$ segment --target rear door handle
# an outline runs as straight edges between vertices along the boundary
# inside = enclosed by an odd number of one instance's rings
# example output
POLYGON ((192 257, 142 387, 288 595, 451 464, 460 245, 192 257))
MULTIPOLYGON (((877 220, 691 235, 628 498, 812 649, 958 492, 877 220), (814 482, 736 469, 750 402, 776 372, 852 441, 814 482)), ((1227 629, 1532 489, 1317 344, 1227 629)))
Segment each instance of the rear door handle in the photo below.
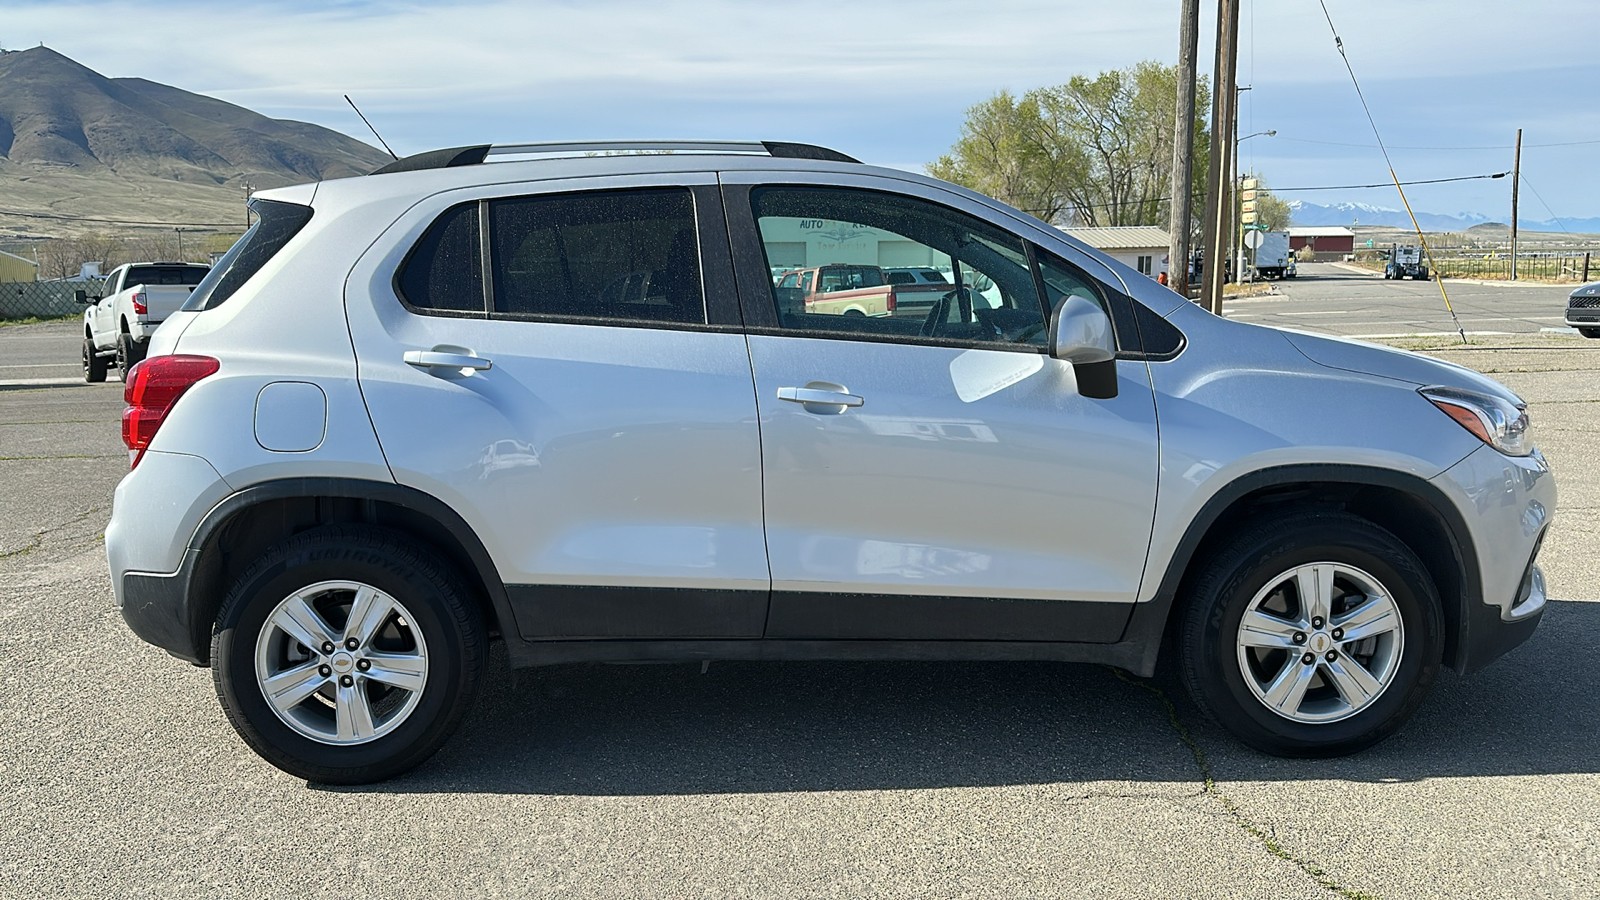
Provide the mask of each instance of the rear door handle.
POLYGON ((800 403, 810 412, 838 414, 849 408, 855 408, 864 406, 864 397, 850 394, 844 386, 823 382, 811 382, 803 387, 780 387, 777 391, 778 400, 800 403))
POLYGON ((492 368, 492 361, 478 356, 470 349, 446 346, 440 346, 430 350, 410 350, 405 352, 403 358, 405 363, 414 367, 428 370, 437 369, 485 371, 492 368))

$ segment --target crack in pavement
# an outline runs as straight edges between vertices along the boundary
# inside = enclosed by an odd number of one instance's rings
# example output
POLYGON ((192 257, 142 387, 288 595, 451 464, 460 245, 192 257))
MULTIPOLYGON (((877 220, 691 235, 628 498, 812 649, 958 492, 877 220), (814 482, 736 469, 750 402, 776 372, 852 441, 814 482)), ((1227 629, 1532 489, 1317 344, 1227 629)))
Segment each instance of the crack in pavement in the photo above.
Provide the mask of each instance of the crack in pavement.
POLYGON ((104 513, 108 508, 104 506, 93 506, 68 519, 43 528, 33 534, 26 545, 8 550, 0 549, 0 561, 24 556, 37 550, 42 546, 46 537, 80 523, 97 513, 104 513))
POLYGON ((1202 777, 1202 787, 1198 794, 1214 798, 1239 828, 1255 840, 1272 855, 1295 866, 1329 891, 1347 900, 1379 900, 1377 895, 1343 885, 1331 874, 1314 863, 1293 854, 1267 832, 1266 828, 1247 817, 1236 801, 1221 791, 1216 782, 1208 759, 1203 749, 1179 717, 1175 705, 1162 689, 1146 680, 1137 678, 1119 669, 1112 668, 1112 674, 1121 681, 1140 688, 1155 696, 1166 712, 1170 724, 1191 753, 1202 777))

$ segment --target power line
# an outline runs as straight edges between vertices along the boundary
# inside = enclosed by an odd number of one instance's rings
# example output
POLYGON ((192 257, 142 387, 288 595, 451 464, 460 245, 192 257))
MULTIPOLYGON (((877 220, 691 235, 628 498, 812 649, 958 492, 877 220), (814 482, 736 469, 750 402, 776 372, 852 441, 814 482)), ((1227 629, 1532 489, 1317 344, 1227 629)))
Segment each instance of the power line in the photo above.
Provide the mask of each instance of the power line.
POLYGON ((1464 329, 1449 300, 1442 278, 1438 276, 1439 269, 1432 256, 1431 250, 1407 198, 1360 85, 1341 38, 1328 12, 1325 0, 1318 0, 1334 38, 1336 48, 1346 68, 1388 168, 1392 179, 1415 230, 1422 248, 1434 273, 1434 278, 1448 312, 1456 325, 1463 344, 1468 344, 1464 329))
POLYGON ((1564 223, 1553 211, 1548 204, 1530 182, 1523 176, 1519 175, 1520 181, 1530 189, 1545 208, 1555 222, 1561 227, 1562 231, 1570 235, 1570 231, 1564 223))
MULTIPOLYGON (((1513 145, 1449 146, 1409 146, 1395 145, 1388 148, 1395 150, 1440 151, 1501 151, 1513 149, 1513 145)), ((1379 149, 1380 145, 1298 138, 1279 136, 1278 140, 1292 142, 1366 149, 1379 149)), ((1541 148, 1575 146, 1600 144, 1600 140, 1582 140, 1574 141, 1533 144, 1524 144, 1524 148, 1541 148)))
MULTIPOLYGON (((1395 182, 1384 183, 1283 187, 1267 187, 1262 189, 1268 194, 1292 192, 1336 190, 1375 189, 1393 187, 1395 182)), ((1070 204, 1069 209, 1115 209, 1123 207, 1170 201, 1171 197, 1155 197, 1135 200, 1095 204, 1070 204)), ((1405 185, 1430 184, 1476 180, 1496 179, 1506 177, 1510 172, 1500 172, 1475 175, 1430 179, 1402 181, 1398 183, 1405 185)), ((1053 210, 1030 208, 1021 210, 1036 215, 1053 210)))
MULTIPOLYGON (((1339 190, 1385 188, 1395 186, 1396 182, 1391 181, 1383 183, 1306 187, 1266 188, 1268 193, 1323 190, 1339 190)), ((1488 174, 1432 179, 1401 181, 1397 184, 1406 185, 1430 184, 1476 180, 1498 179, 1508 176, 1508 171, 1488 174)))

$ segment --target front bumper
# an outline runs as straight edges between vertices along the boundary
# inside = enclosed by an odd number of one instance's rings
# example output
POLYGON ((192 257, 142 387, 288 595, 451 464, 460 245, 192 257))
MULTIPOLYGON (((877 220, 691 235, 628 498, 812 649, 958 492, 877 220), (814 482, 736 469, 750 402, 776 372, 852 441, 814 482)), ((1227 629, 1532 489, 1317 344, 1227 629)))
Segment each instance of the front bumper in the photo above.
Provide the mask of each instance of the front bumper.
POLYGON ((1455 667, 1462 672, 1476 671, 1527 640, 1532 634, 1545 609, 1547 598, 1544 576, 1535 561, 1556 509, 1556 484, 1545 458, 1536 451, 1528 457, 1508 457, 1485 445, 1433 480, 1454 503, 1470 539, 1469 564, 1475 565, 1479 592, 1468 591, 1460 616, 1455 667))

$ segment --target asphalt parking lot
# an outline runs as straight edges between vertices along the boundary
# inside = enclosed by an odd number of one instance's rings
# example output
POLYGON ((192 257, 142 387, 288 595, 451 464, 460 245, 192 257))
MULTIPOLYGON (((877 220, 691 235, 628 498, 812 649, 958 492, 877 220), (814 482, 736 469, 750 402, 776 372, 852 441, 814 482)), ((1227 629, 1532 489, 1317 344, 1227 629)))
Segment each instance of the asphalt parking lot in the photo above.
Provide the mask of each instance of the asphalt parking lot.
POLYGON ((1561 510, 1542 556, 1554 602, 1531 642, 1469 679, 1445 674, 1414 721, 1394 739, 1352 759, 1280 761, 1245 749, 1201 719, 1169 681, 1142 682, 1103 668, 1046 664, 741 664, 565 667, 510 674, 500 659, 464 729, 427 765, 390 783, 355 790, 314 787, 268 767, 236 738, 215 702, 210 676, 136 640, 113 607, 102 538, 114 486, 128 466, 118 433, 120 384, 81 385, 72 324, 0 327, 0 767, 7 815, 0 819, 0 896, 675 896, 1600 897, 1600 699, 1594 661, 1600 640, 1600 571, 1590 536, 1600 527, 1600 477, 1583 462, 1596 443, 1600 346, 1558 328, 1564 288, 1451 285, 1452 299, 1474 343, 1462 348, 1432 284, 1387 282, 1331 267, 1310 267, 1277 295, 1232 302, 1228 314, 1250 321, 1385 338, 1493 373, 1532 402, 1539 441, 1558 472, 1561 510))

